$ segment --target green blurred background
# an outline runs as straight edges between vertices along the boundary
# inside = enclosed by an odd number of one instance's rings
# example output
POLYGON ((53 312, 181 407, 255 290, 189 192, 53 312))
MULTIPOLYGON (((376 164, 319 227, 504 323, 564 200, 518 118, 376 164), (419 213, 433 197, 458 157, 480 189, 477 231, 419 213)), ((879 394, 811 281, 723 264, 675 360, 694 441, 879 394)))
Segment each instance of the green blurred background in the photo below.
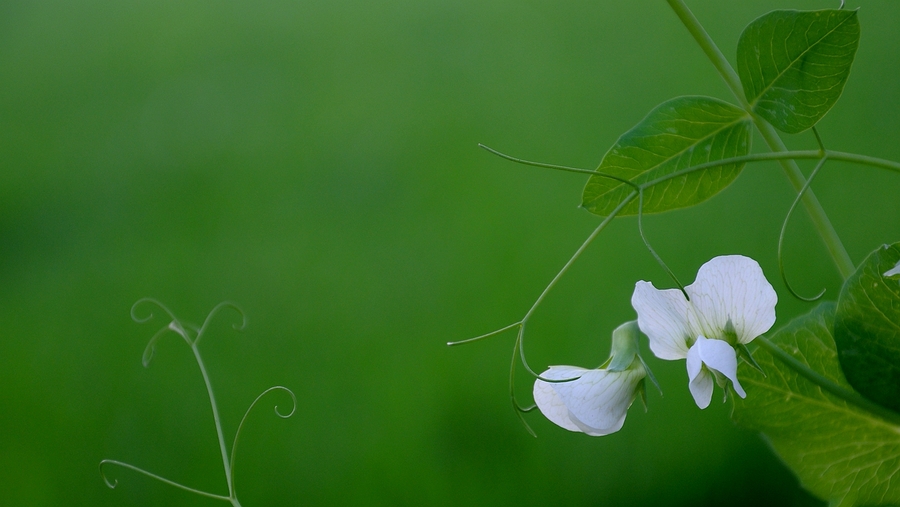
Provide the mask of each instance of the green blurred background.
MULTIPOLYGON (((164 320, 135 324, 128 308, 141 297, 157 297, 185 320, 200 323, 218 301, 236 301, 250 319, 243 334, 229 330, 234 316, 223 312, 201 346, 217 395, 228 440, 253 397, 271 385, 289 386, 300 398, 296 416, 282 421, 270 413, 275 395, 249 417, 238 453, 236 483, 242 505, 816 505, 758 436, 732 425, 727 403, 699 411, 688 394, 683 362, 649 360, 666 393, 649 392, 649 413, 635 405, 620 433, 598 439, 566 432, 533 413, 525 416, 540 438, 531 438, 509 407, 507 380, 513 334, 453 349, 444 345, 516 322, 600 219, 576 208, 585 177, 515 165, 476 148, 479 142, 524 158, 589 168, 597 165, 608 147, 658 103, 681 94, 706 94, 729 100, 728 90, 663 1, 309 1, 209 2, 0 2, 0 505, 219 505, 123 470, 110 470, 121 486, 107 489, 96 469, 101 458, 121 459, 197 488, 226 493, 206 392, 188 347, 172 335, 162 340, 150 369, 141 367, 142 348, 164 320)), ((642 245, 633 219, 621 219, 603 232, 535 314, 527 334, 529 360, 538 369, 550 364, 596 365, 606 357, 610 330, 635 316, 628 301, 636 279, 672 286, 642 245)), ((757 164, 721 195, 696 208, 646 218, 645 229, 657 249, 686 283, 715 254, 740 253, 758 258, 778 291, 780 324, 811 307, 790 298, 777 276, 776 237, 793 194, 775 164, 757 164)), ((900 3, 875 0, 861 3, 862 43, 845 94, 819 127, 828 147, 900 160, 900 57, 895 36, 900 3)), ((880 243, 900 240, 900 177, 874 169, 832 163, 814 186, 856 263, 880 243)), ((841 281, 804 215, 799 212, 790 224, 784 261, 797 289, 809 295, 825 286, 833 298, 841 281)), ((772 8, 836 8, 839 1, 697 1, 689 3, 731 60, 742 26, 772 8)), ((785 138, 792 148, 813 148, 809 133, 785 138)), ((531 382, 520 374, 518 392, 527 401, 531 382)))

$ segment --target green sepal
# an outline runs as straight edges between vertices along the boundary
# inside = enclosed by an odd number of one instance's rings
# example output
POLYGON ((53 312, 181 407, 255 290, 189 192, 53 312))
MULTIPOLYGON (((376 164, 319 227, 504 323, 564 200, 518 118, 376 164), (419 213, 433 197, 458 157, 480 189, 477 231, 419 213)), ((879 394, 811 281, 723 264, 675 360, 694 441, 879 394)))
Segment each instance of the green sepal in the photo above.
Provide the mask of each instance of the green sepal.
POLYGON ((765 372, 755 359, 748 348, 746 344, 740 343, 736 343, 735 349, 739 358, 741 358, 751 366, 761 373, 764 376, 766 376, 765 372))
POLYGON ((611 360, 606 367, 607 371, 616 372, 623 371, 631 368, 639 352, 638 338, 640 334, 640 331, 636 321, 629 321, 617 327, 612 333, 611 360))

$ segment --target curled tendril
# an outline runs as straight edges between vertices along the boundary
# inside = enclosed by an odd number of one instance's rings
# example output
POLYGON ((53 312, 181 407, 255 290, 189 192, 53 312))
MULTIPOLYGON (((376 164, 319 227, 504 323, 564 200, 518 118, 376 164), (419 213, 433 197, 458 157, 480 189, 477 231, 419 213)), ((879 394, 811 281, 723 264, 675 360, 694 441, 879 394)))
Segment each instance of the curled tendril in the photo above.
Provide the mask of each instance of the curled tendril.
POLYGON ((99 467, 100 474, 105 484, 111 489, 115 489, 118 484, 118 480, 110 481, 104 470, 104 465, 114 465, 129 469, 167 484, 183 490, 195 493, 202 496, 227 501, 232 498, 215 494, 189 487, 165 478, 130 464, 116 460, 106 459, 100 462, 99 467))
MULTIPOLYGON (((787 213, 783 222, 779 237, 778 246, 778 260, 779 268, 782 280, 788 290, 795 298, 808 302, 812 302, 821 298, 827 292, 824 288, 816 295, 812 297, 805 297, 798 294, 791 286, 787 279, 783 259, 783 244, 787 226, 791 215, 804 194, 819 171, 824 165, 828 156, 823 156, 812 172, 804 185, 794 200, 787 213)), ((816 136, 818 139, 818 134, 816 131, 816 136)), ((819 139, 820 145, 822 141, 819 139)))
POLYGON ((241 317, 241 322, 232 324, 233 329, 240 331, 246 327, 247 321, 245 314, 235 303, 226 301, 218 304, 211 310, 200 328, 182 323, 167 307, 157 300, 150 298, 143 298, 134 303, 130 312, 133 320, 138 323, 146 323, 155 315, 150 311, 146 317, 139 316, 137 312, 138 306, 150 304, 159 308, 165 312, 171 320, 169 324, 156 332, 148 342, 142 355, 142 364, 147 368, 154 357, 157 342, 165 333, 170 331, 179 335, 191 346, 196 346, 214 316, 222 309, 228 307, 234 309, 241 317))
POLYGON ((157 300, 152 298, 141 298, 133 304, 130 313, 133 320, 138 323, 143 323, 149 321, 154 315, 151 311, 146 317, 142 318, 137 316, 137 308, 144 303, 148 303, 159 308, 169 315, 172 321, 179 321, 167 307, 157 300))
MULTIPOLYGON (((285 414, 280 411, 278 405, 274 405, 274 413, 280 418, 285 419, 289 418, 296 412, 297 406, 297 400, 293 391, 286 387, 282 386, 274 386, 267 389, 257 396, 247 409, 239 424, 235 434, 231 451, 230 465, 230 469, 232 480, 232 490, 233 487, 236 452, 240 435, 246 420, 250 413, 260 400, 268 393, 276 390, 285 392, 290 395, 292 404, 290 412, 285 414)), ((234 491, 232 491, 232 496, 234 496, 234 491)))
POLYGON ((199 342, 212 318, 223 308, 232 308, 240 315, 241 319, 240 325, 236 324, 232 324, 232 328, 237 331, 241 331, 247 326, 247 319, 244 313, 234 302, 224 301, 215 306, 208 314, 203 324, 197 332, 196 337, 193 343, 196 345, 199 342))

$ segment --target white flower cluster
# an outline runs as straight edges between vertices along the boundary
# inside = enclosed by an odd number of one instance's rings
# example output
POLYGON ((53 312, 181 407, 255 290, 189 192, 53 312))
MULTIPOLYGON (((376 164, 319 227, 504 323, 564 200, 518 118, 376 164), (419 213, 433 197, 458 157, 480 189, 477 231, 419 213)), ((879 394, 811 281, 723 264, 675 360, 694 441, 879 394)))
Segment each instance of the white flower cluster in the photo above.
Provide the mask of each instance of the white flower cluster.
MULTIPOLYGON (((637 326, 649 339, 650 349, 658 358, 667 360, 686 359, 690 393, 701 410, 709 405, 715 383, 724 388, 730 385, 738 396, 747 397, 737 377, 737 350, 770 329, 775 320, 776 293, 765 277, 757 262, 744 256, 718 256, 701 266, 694 283, 684 287, 688 298, 678 289, 657 290, 650 282, 637 281, 631 302, 638 315, 637 326)), ((596 436, 613 433, 622 427, 628 409, 638 394, 643 392, 647 369, 637 352, 637 333, 631 322, 615 330, 611 358, 604 367, 591 370, 570 366, 552 366, 540 376, 551 381, 535 380, 534 396, 537 406, 549 420, 566 429, 596 436)))

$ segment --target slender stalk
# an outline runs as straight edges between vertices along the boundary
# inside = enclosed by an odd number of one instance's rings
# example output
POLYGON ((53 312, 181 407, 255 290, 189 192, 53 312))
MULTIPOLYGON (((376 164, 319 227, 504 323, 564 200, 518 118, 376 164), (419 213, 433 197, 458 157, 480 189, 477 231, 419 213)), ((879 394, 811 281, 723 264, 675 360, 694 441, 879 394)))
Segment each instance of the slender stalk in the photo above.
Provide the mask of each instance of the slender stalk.
POLYGON ((109 488, 115 488, 118 481, 110 482, 107 478, 103 470, 104 465, 115 465, 123 467, 160 481, 164 483, 183 490, 213 499, 230 501, 231 498, 221 495, 211 493, 186 486, 130 464, 116 460, 107 459, 100 461, 100 473, 109 488))
MULTIPOLYGON (((742 107, 750 113, 755 125, 771 150, 775 152, 783 152, 788 151, 774 127, 754 114, 743 92, 739 77, 717 46, 690 10, 682 0, 666 0, 670 6, 710 60, 742 107)), ((806 191, 802 199, 805 208, 843 278, 848 278, 855 270, 855 266, 822 207, 812 190, 806 191)), ((784 172, 795 191, 799 193, 804 186, 806 181, 797 164, 792 160, 785 159, 780 162, 784 172)))
POLYGON ((900 414, 879 405, 863 397, 854 391, 845 388, 837 384, 830 379, 816 372, 782 349, 764 337, 758 337, 754 340, 762 348, 790 367, 799 374, 830 393, 847 402, 878 416, 896 426, 900 426, 900 414))
POLYGON ((521 321, 523 327, 551 289, 555 286, 558 281, 568 270, 571 266, 580 256, 587 247, 604 228, 617 216, 620 211, 638 195, 638 191, 633 191, 626 197, 620 203, 598 226, 588 237, 576 251, 543 291, 521 321))
POLYGON ((199 350, 195 343, 191 343, 191 347, 205 383, 210 401, 213 416, 221 453, 229 495, 229 499, 234 507, 241 507, 235 495, 231 473, 231 469, 229 457, 226 447, 217 405, 209 377, 199 352, 199 350))
POLYGON ((510 329, 522 326, 522 321, 518 321, 514 323, 494 331, 476 337, 458 341, 452 342, 447 342, 447 346, 454 346, 469 343, 491 337, 502 333, 510 329))
POLYGON ((491 153, 507 160, 521 164, 526 165, 544 168, 548 168, 562 171, 602 176, 636 188, 636 185, 631 181, 627 179, 593 170, 544 163, 525 160, 505 154, 487 146, 479 143, 479 147, 491 153))

